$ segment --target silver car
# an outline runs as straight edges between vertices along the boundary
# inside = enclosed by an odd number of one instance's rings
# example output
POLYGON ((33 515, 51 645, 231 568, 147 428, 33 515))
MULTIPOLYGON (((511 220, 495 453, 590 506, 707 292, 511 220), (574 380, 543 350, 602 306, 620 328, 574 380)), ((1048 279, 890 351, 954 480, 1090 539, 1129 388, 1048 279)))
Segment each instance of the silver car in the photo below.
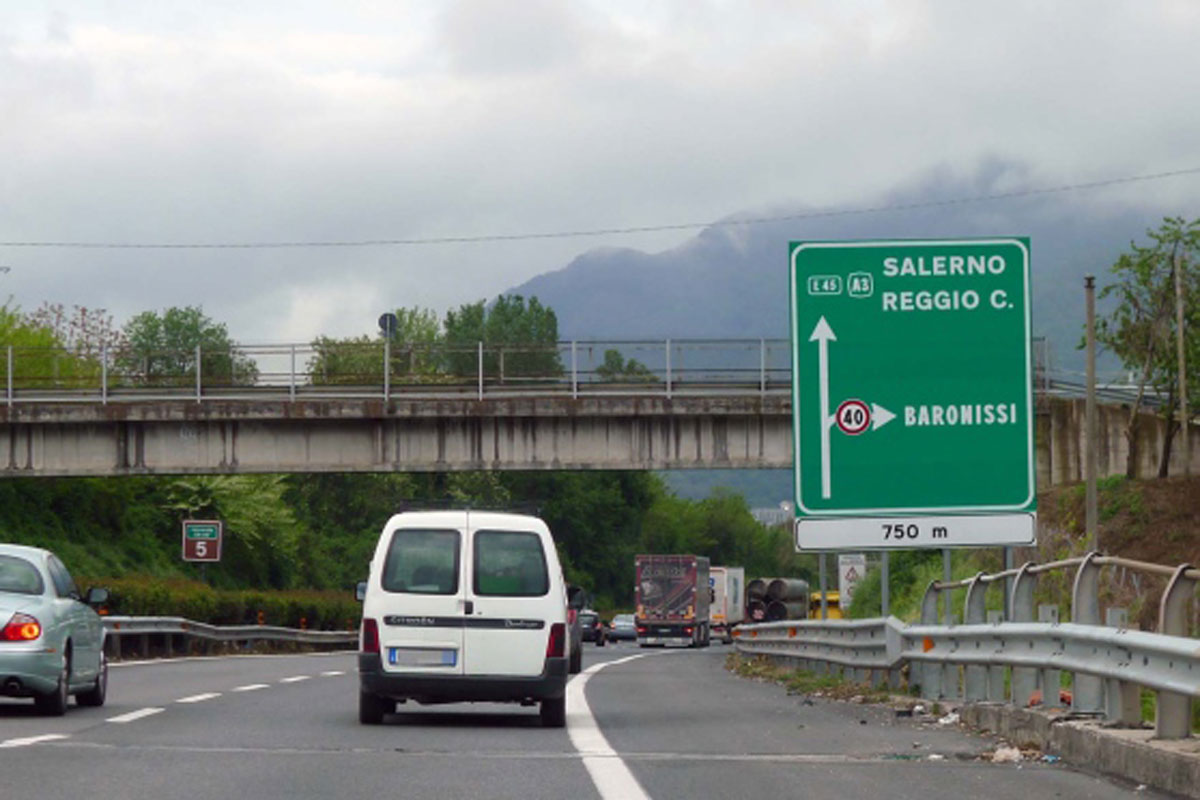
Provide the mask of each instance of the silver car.
POLYGON ((92 588, 84 600, 64 564, 51 552, 38 548, 0 543, 0 696, 32 698, 37 708, 44 713, 55 716, 64 714, 71 695, 75 695, 79 706, 101 706, 106 698, 108 668, 104 650, 104 629, 101 618, 92 607, 104 603, 108 597, 106 589, 92 588))

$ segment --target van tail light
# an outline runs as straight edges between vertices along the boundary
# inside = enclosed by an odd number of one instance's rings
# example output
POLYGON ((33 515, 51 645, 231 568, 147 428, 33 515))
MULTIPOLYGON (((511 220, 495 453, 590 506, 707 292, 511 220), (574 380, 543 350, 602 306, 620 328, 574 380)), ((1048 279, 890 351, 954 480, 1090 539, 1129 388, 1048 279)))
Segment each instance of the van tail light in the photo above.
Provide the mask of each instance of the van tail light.
POLYGON ((0 633, 0 639, 7 641, 32 641, 37 639, 41 636, 42 630, 39 620, 29 615, 19 612, 14 614, 7 624, 0 633))
POLYGON ((370 618, 363 618, 362 622, 361 639, 361 649, 363 653, 380 653, 380 645, 377 620, 370 618))
POLYGON ((566 627, 564 623, 553 623, 550 628, 549 636, 546 651, 546 658, 560 658, 564 656, 565 652, 566 627))
POLYGON ((689 626, 684 628, 684 634, 689 636, 693 634, 694 629, 689 626))

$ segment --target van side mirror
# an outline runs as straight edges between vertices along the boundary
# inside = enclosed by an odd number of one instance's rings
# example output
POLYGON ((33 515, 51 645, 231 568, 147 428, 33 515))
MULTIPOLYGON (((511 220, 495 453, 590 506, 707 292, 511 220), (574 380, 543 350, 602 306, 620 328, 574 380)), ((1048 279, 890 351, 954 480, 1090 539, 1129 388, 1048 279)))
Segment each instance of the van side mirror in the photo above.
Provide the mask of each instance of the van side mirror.
POLYGON ((355 596, 357 601, 361 602, 365 600, 367 592, 367 581, 361 581, 357 583, 355 590, 355 596))
POLYGON ((580 610, 586 607, 586 592, 580 587, 570 585, 567 589, 567 604, 569 609, 580 610))

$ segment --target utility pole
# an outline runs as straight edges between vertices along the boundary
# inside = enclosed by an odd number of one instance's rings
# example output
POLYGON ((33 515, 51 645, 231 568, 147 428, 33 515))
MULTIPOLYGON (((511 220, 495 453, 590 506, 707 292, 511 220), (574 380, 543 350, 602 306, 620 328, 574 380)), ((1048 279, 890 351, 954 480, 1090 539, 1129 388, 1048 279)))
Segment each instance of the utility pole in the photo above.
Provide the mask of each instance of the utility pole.
POLYGON ((1085 509, 1085 535, 1089 550, 1101 550, 1098 533, 1097 468, 1096 380, 1095 367, 1096 351, 1095 328, 1095 277, 1088 274, 1085 279, 1086 313, 1086 402, 1085 421, 1086 433, 1085 456, 1085 476, 1086 486, 1085 509))
POLYGON ((1185 262, 1179 246, 1175 248, 1174 274, 1177 326, 1178 379, 1180 403, 1180 428, 1182 436, 1182 448, 1183 476, 1190 476, 1191 453, 1189 429, 1190 415, 1186 363, 1184 297, 1184 286, 1183 273, 1185 262))

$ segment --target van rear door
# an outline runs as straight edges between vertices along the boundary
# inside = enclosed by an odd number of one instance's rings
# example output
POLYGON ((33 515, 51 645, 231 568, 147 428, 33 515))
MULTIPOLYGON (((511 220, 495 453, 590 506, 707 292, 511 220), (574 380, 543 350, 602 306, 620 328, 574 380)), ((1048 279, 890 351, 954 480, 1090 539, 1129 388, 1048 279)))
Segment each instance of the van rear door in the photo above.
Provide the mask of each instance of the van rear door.
POLYGON ((387 599, 380 623, 381 658, 385 672, 416 672, 455 675, 463 675, 465 582, 462 578, 466 555, 463 546, 464 532, 454 529, 401 528, 393 530, 380 577, 381 587, 387 599))
POLYGON ((466 593, 475 613, 468 617, 465 633, 465 675, 537 676, 543 672, 550 624, 565 620, 565 606, 561 597, 552 594, 552 569, 547 557, 548 533, 542 534, 535 530, 517 530, 485 527, 473 532, 470 550, 470 583, 466 593))

